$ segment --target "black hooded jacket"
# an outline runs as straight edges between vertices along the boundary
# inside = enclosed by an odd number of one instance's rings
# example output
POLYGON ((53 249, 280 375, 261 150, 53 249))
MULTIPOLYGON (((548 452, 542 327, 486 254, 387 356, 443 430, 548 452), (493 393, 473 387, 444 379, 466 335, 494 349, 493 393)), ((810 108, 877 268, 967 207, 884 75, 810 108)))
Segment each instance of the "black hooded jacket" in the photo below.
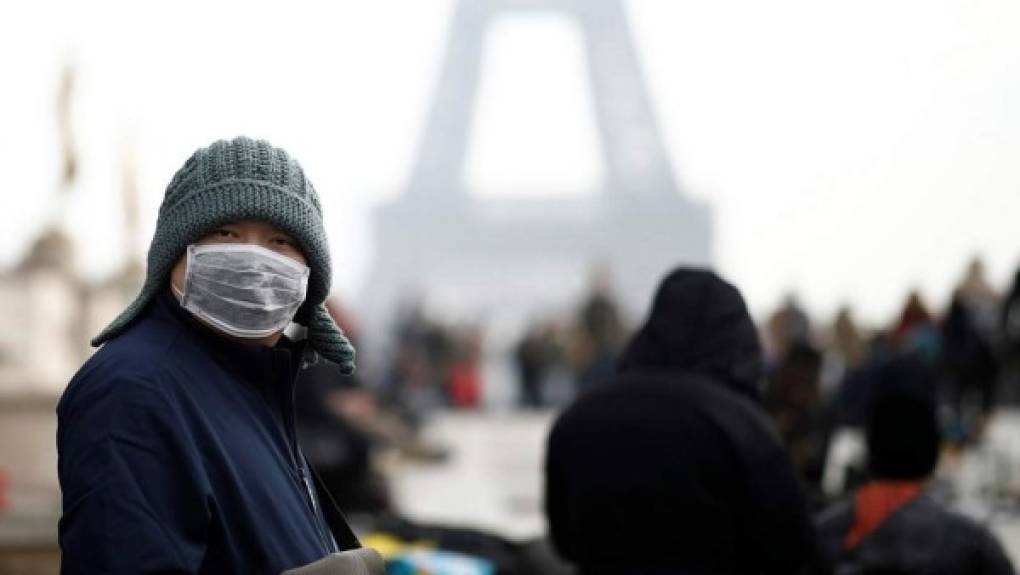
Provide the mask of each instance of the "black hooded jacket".
POLYGON ((550 436, 546 464, 546 506, 553 542, 561 554, 579 566, 582 573, 681 573, 685 574, 798 573, 811 556, 812 536, 808 510, 791 462, 758 404, 758 384, 763 366, 757 334, 738 290, 709 271, 679 269, 668 276, 659 288, 649 319, 633 339, 620 362, 619 372, 611 384, 583 396, 558 419, 550 436))

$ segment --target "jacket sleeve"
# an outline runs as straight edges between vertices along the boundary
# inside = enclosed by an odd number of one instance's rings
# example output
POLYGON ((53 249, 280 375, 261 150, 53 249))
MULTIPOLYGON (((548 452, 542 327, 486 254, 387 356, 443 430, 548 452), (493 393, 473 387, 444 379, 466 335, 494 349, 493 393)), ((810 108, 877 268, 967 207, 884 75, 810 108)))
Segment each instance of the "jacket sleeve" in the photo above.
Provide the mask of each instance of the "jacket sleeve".
POLYGON ((62 552, 62 573, 151 573, 170 574, 197 573, 204 557, 210 516, 198 455, 168 394, 157 383, 140 376, 101 377, 96 374, 74 384, 74 397, 58 408, 58 470, 63 496, 63 515, 59 524, 59 539, 62 552))

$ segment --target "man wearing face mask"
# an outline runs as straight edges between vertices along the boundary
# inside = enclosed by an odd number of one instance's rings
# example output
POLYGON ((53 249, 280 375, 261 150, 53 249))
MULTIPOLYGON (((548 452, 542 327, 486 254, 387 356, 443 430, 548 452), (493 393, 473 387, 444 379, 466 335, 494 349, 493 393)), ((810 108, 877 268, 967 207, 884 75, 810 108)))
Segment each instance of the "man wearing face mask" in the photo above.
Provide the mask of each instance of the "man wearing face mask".
POLYGON ((310 471, 296 441, 293 402, 294 382, 300 370, 319 361, 334 361, 345 374, 354 370, 354 350, 322 306, 330 288, 330 261, 318 196, 295 159, 264 142, 239 137, 198 150, 175 175, 165 193, 148 256, 147 278, 138 298, 91 343, 102 348, 74 375, 58 406, 59 477, 63 494, 63 515, 58 526, 64 573, 280 573, 359 545, 330 502, 319 502, 310 471), (282 333, 293 322, 305 327, 306 337, 295 342, 282 333))

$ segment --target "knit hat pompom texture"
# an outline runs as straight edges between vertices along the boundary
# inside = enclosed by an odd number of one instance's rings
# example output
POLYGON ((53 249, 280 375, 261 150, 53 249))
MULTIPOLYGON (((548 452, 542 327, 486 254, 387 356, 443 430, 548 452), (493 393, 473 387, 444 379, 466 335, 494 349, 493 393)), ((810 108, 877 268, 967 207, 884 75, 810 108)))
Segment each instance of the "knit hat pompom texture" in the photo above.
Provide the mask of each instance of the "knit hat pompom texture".
POLYGON ((324 357, 337 363, 346 374, 354 371, 354 349, 325 309, 324 302, 330 290, 331 270, 329 254, 320 205, 316 192, 297 162, 284 151, 261 140, 240 137, 229 141, 220 140, 195 152, 174 176, 165 193, 147 260, 147 275, 141 293, 106 329, 92 340, 92 346, 98 346, 123 332, 137 317, 154 296, 166 288, 173 265, 186 251, 188 245, 198 240, 218 226, 242 220, 258 220, 277 226, 296 239, 308 261, 310 272, 306 299, 296 314, 295 321, 308 327, 308 344, 324 357))

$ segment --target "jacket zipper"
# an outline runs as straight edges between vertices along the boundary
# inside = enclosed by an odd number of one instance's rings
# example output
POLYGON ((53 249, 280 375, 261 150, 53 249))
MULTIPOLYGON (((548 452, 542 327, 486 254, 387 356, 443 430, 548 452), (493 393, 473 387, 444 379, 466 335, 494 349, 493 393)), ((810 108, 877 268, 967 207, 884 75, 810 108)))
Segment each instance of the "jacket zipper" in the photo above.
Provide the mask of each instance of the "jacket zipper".
MULTIPOLYGON (((327 554, 334 552, 335 546, 329 544, 329 539, 323 532, 323 516, 319 513, 315 502, 314 491, 309 481, 305 468, 301 463, 300 452, 297 446, 296 433, 294 393, 296 393, 296 387, 288 369, 285 376, 290 383, 284 407, 284 423, 289 456, 291 461, 293 474, 299 488, 307 499, 308 506, 312 513, 316 531, 322 545, 327 554)), ((298 374, 303 369, 303 358, 298 358, 299 363, 298 374)))

